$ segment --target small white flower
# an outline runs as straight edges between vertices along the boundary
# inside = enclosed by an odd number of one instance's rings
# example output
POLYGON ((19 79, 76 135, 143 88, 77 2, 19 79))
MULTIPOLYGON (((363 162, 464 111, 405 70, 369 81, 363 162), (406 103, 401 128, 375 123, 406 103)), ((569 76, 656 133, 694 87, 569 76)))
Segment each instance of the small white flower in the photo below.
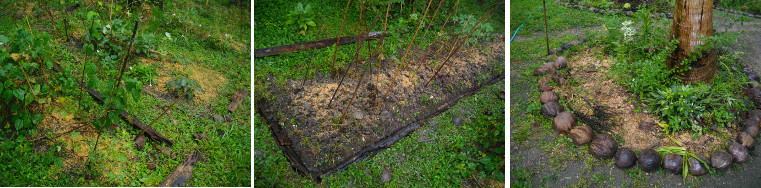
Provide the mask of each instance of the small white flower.
POLYGON ((100 51, 98 50, 95 51, 98 53, 100 53, 100 51))
POLYGON ((131 65, 129 68, 131 71, 133 69, 131 65))
POLYGON ((225 37, 228 37, 228 34, 225 34, 225 37))
POLYGON ((171 14, 174 16, 175 16, 175 13, 171 14))
POLYGON ((433 99, 433 95, 432 97, 431 95, 429 99, 433 99))

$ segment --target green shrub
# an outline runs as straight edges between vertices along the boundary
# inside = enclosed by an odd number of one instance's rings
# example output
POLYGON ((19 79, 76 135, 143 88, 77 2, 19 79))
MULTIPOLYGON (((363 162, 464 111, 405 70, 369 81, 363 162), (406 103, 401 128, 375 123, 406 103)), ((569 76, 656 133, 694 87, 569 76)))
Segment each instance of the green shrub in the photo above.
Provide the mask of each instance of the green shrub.
POLYGON ((295 24, 301 29, 300 34, 304 35, 307 30, 309 26, 316 26, 316 23, 313 21, 314 15, 311 7, 308 3, 305 7, 302 3, 299 2, 295 8, 296 9, 292 11, 287 15, 288 19, 286 22, 286 25, 295 24))
POLYGON ((167 88, 174 94, 181 97, 186 97, 190 99, 194 98, 195 94, 198 93, 204 92, 200 86, 197 82, 184 76, 180 75, 172 75, 172 80, 167 83, 167 88), (183 94, 183 93, 186 95, 182 96, 179 96, 183 94))
POLYGON ((685 130, 700 133, 704 131, 704 126, 709 115, 712 111, 708 109, 720 110, 722 105, 718 99, 714 97, 710 85, 700 84, 695 86, 691 85, 687 85, 673 86, 669 89, 661 90, 651 93, 651 97, 645 100, 649 105, 650 111, 667 120, 668 125, 663 128, 668 132, 673 132, 685 130))

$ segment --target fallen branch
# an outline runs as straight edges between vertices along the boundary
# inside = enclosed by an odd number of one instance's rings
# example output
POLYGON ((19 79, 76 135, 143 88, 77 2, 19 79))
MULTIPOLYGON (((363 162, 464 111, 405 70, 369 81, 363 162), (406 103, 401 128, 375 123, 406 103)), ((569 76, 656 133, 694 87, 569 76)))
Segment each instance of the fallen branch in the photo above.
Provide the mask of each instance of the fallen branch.
MULTIPOLYGON (((124 110, 121 110, 120 113, 121 118, 136 128, 142 130, 146 130, 146 134, 153 140, 163 142, 172 147, 173 142, 156 131, 151 128, 146 129, 147 125, 142 122, 135 116, 129 113, 124 110)), ((79 87, 86 91, 97 103, 102 105, 105 102, 101 96, 101 94, 94 90, 86 87, 85 83, 84 83, 79 80, 77 80, 79 87)), ((62 69, 59 64, 54 64, 56 68, 59 72, 62 72, 62 69)), ((112 105, 111 107, 112 110, 116 108, 112 105)))
MULTIPOLYGON (((311 49, 317 49, 331 46, 337 43, 341 45, 354 43, 360 40, 360 36, 365 38, 362 40, 374 40, 391 35, 387 33, 385 34, 375 31, 377 32, 371 32, 364 34, 327 39, 323 40, 300 43, 295 44, 272 47, 259 49, 255 49, 254 53, 254 57, 257 58, 277 55, 299 51, 311 49)), ((455 22, 447 22, 447 23, 436 25, 439 26, 451 26, 455 25, 455 22)), ((401 34, 408 33, 406 32, 401 32, 401 34)), ((429 27, 425 27, 421 29, 426 29, 429 27)))
POLYGON ((201 158, 201 153, 196 151, 188 154, 187 158, 175 169, 175 171, 170 174, 159 186, 166 187, 171 187, 186 186, 186 183, 191 177, 194 164, 201 158))

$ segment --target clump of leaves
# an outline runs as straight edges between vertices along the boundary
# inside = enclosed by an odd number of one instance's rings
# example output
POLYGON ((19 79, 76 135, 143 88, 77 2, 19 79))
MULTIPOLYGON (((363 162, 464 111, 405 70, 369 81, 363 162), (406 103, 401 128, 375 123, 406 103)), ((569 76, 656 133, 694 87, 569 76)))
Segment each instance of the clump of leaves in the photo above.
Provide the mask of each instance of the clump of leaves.
MULTIPOLYGON (((455 28, 455 32, 463 36, 467 36, 471 28, 472 28, 478 24, 478 19, 472 15, 459 15, 455 17, 455 19, 459 25, 455 28)), ((490 40, 494 36, 493 31, 494 33, 494 29, 490 23, 483 23, 478 26, 480 27, 474 30, 471 37, 467 40, 467 44, 471 45, 479 39, 486 40, 490 40)))
POLYGON ((697 133, 703 133, 704 127, 709 119, 711 110, 720 109, 721 104, 719 100, 713 96, 710 85, 700 84, 695 86, 691 85, 675 85, 668 89, 651 93, 651 98, 645 99, 653 113, 667 120, 668 124, 663 126, 666 132, 672 132, 685 130, 697 133))
MULTIPOLYGON (((706 167, 710 166, 704 161, 696 155, 693 153, 688 152, 684 146, 680 141, 674 139, 673 137, 666 135, 667 137, 682 147, 676 146, 662 146, 655 149, 655 151, 659 153, 662 157, 663 156, 670 154, 675 154, 683 156, 683 168, 682 174, 683 178, 683 182, 686 181, 687 174, 689 174, 688 169, 690 163, 688 161, 689 158, 692 157, 696 159, 700 162, 706 167)), ((707 168, 709 172, 710 174, 710 168, 707 168)))
POLYGON ((203 90, 197 82, 182 75, 172 75, 172 80, 166 84, 167 88, 173 93, 178 96, 184 93, 186 94, 180 97, 186 97, 190 99, 194 98, 195 94, 204 92, 203 90))
POLYGON ((288 19, 286 22, 286 25, 295 24, 301 29, 299 34, 305 35, 306 32, 309 26, 313 27, 317 24, 313 21, 314 15, 311 7, 308 3, 305 7, 302 3, 298 3, 294 10, 292 11, 287 15, 288 19))
POLYGON ((152 83, 152 82, 156 77, 157 73, 155 68, 153 65, 143 64, 136 64, 135 66, 131 66, 127 71, 125 74, 129 77, 134 78, 144 83, 152 83))

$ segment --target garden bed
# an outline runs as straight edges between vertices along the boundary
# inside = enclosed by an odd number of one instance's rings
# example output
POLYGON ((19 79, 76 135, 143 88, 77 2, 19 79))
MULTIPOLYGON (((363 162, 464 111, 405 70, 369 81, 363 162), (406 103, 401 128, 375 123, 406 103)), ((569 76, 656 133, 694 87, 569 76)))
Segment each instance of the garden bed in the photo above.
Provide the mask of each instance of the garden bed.
POLYGON ((419 127, 424 125, 427 120, 445 111, 463 97, 471 95, 483 87, 497 83, 504 78, 504 36, 500 36, 478 48, 469 48, 456 53, 431 83, 425 87, 427 81, 434 75, 435 69, 446 56, 431 57, 432 61, 424 62, 417 71, 413 71, 414 63, 402 70, 387 98, 381 99, 397 70, 398 62, 388 59, 381 62, 379 66, 365 76, 351 105, 347 105, 358 82, 359 76, 351 75, 345 80, 333 102, 327 106, 340 80, 319 76, 303 85, 301 80, 276 80, 271 76, 266 78, 266 93, 257 93, 256 108, 269 125, 276 142, 296 170, 318 181, 327 174, 336 172, 357 161, 373 155, 379 151, 388 147, 419 127), (345 120, 341 121, 344 110, 346 114, 345 120))

